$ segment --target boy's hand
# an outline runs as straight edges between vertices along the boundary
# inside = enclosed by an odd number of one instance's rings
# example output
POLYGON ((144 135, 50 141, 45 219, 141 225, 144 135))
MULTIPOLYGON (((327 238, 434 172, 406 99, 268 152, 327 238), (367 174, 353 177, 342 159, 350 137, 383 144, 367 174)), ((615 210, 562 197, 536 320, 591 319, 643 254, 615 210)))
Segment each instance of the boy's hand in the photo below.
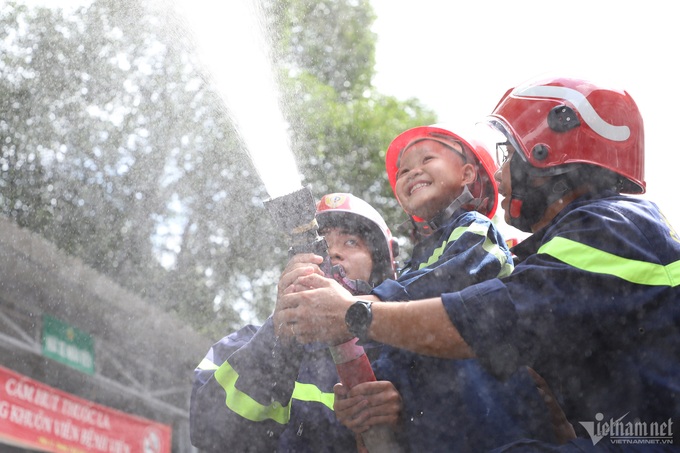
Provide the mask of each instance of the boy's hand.
POLYGON ((392 383, 388 381, 372 381, 358 384, 350 390, 345 386, 339 383, 334 386, 335 399, 334 404, 334 409, 337 419, 345 426, 356 434, 360 434, 377 425, 388 425, 396 431, 401 420, 401 415, 403 406, 401 396, 392 383))
POLYGON ((571 440, 576 438, 575 431, 562 409, 559 405, 555 396, 545 380, 532 368, 527 367, 529 373, 536 383, 538 391, 545 403, 548 410, 555 435, 559 444, 563 444, 571 440))

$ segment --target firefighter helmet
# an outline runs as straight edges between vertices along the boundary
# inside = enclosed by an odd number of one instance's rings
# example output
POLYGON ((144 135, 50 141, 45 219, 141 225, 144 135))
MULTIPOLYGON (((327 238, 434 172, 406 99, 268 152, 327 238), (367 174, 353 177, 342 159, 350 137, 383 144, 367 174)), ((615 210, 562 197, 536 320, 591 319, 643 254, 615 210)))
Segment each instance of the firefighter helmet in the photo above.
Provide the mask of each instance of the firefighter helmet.
POLYGON ((419 141, 428 139, 438 141, 450 147, 452 142, 458 142, 463 148, 468 162, 476 164, 476 180, 467 186, 474 199, 474 203, 466 205, 466 208, 480 212, 490 218, 494 215, 498 202, 498 188, 494 176, 497 166, 489 151, 483 142, 473 134, 466 134, 467 139, 453 132, 451 128, 445 125, 436 124, 429 126, 423 126, 412 128, 398 135, 390 144, 386 153, 386 172, 393 191, 396 197, 396 175, 398 170, 399 160, 402 153, 413 144, 419 141))
POLYGON ((505 134, 513 137, 526 161, 533 167, 546 170, 545 174, 558 174, 562 165, 577 163, 591 164, 611 171, 623 177, 621 192, 640 194, 645 192, 644 171, 644 140, 643 121, 637 105, 625 90, 606 88, 585 80, 566 78, 547 78, 528 82, 508 91, 499 102, 490 117, 492 124, 496 119, 505 134))
POLYGON ((358 231, 365 239, 372 252, 373 270, 370 283, 374 285, 388 278, 395 278, 396 265, 395 257, 398 253, 397 244, 382 216, 369 204, 363 200, 349 193, 332 193, 323 196, 317 205, 316 218, 321 230, 327 227, 344 226, 351 231, 358 231))
POLYGON ((528 82, 506 92, 486 121, 504 135, 503 141, 512 146, 519 158, 510 160, 511 193, 506 218, 510 224, 524 231, 531 231, 543 216, 548 206, 557 200, 570 188, 586 182, 598 187, 614 187, 617 191, 638 194, 645 193, 644 170, 644 134, 642 117, 632 97, 626 91, 602 87, 582 79, 560 78, 545 78, 528 82), (537 185, 538 177, 542 177, 544 181, 537 185))

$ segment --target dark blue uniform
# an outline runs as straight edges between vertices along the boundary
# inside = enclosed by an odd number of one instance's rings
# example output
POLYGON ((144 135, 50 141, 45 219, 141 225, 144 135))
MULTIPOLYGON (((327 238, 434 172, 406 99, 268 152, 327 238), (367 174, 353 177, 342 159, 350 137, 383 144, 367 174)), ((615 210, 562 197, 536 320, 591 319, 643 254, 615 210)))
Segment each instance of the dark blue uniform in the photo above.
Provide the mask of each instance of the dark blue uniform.
POLYGON ((520 365, 529 365, 543 376, 557 395, 566 414, 584 444, 596 443, 598 448, 621 447, 620 439, 603 431, 612 421, 669 432, 675 448, 679 448, 680 414, 680 239, 653 203, 640 199, 607 192, 600 195, 585 196, 569 204, 544 228, 512 249, 521 260, 510 276, 485 282, 442 297, 444 305, 453 323, 487 369, 500 376, 513 372, 520 365))
MULTIPOLYGON (((529 437, 552 440, 554 436, 546 407, 536 390, 536 386, 525 368, 515 369, 511 376, 500 379, 485 370, 477 360, 452 360, 433 358, 386 346, 374 368, 378 378, 392 381, 401 393, 404 406, 404 429, 400 436, 412 452, 476 452, 488 450, 518 439, 529 437)), ((383 300, 414 300, 439 296, 443 293, 459 290, 473 284, 509 275, 513 268, 511 255, 502 237, 489 219, 476 212, 458 210, 445 224, 416 245, 409 266, 396 281, 385 281, 374 289, 374 294, 383 300)))
POLYGON ((355 435, 338 422, 333 411, 333 387, 339 380, 335 365, 327 347, 320 344, 284 346, 276 341, 271 318, 262 327, 248 326, 224 338, 214 345, 195 371, 191 403, 191 439, 193 445, 209 452, 339 452, 356 451, 355 435))

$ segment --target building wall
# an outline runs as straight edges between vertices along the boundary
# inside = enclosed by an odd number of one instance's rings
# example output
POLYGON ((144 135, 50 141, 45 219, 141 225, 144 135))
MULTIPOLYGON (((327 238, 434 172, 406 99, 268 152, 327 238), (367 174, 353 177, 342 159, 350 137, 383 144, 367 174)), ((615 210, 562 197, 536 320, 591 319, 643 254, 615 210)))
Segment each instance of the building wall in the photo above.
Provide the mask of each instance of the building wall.
POLYGON ((194 451, 189 442, 188 425, 188 411, 192 371, 214 341, 200 335, 176 318, 160 310, 86 266, 79 260, 66 255, 41 237, 18 227, 8 219, 0 217, 0 361, 4 366, 51 386, 97 403, 173 426, 173 452, 181 453, 194 451), (92 336, 95 350, 95 375, 88 375, 41 355, 42 314, 48 314, 92 336))

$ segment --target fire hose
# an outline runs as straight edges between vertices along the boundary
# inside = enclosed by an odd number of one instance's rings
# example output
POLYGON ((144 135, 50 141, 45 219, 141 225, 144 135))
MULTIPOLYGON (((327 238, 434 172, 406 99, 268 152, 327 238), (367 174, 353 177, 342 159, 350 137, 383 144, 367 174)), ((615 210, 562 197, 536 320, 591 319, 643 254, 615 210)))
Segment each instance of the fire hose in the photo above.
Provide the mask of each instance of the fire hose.
MULTIPOLYGON (((358 294, 362 288, 358 288, 354 281, 347 279, 342 270, 331 266, 327 244, 324 238, 318 234, 318 224, 315 219, 316 207, 310 188, 306 187, 292 193, 265 201, 265 205, 273 217, 277 225, 289 235, 291 241, 290 254, 313 253, 324 258, 321 269, 329 277, 333 278, 354 294, 358 294)), ((351 389, 359 383, 376 381, 376 377, 363 347, 357 344, 358 339, 354 338, 344 343, 329 346, 341 383, 351 389)), ((402 450, 395 438, 394 433, 387 424, 372 427, 360 435, 369 453, 397 453, 402 450)))

